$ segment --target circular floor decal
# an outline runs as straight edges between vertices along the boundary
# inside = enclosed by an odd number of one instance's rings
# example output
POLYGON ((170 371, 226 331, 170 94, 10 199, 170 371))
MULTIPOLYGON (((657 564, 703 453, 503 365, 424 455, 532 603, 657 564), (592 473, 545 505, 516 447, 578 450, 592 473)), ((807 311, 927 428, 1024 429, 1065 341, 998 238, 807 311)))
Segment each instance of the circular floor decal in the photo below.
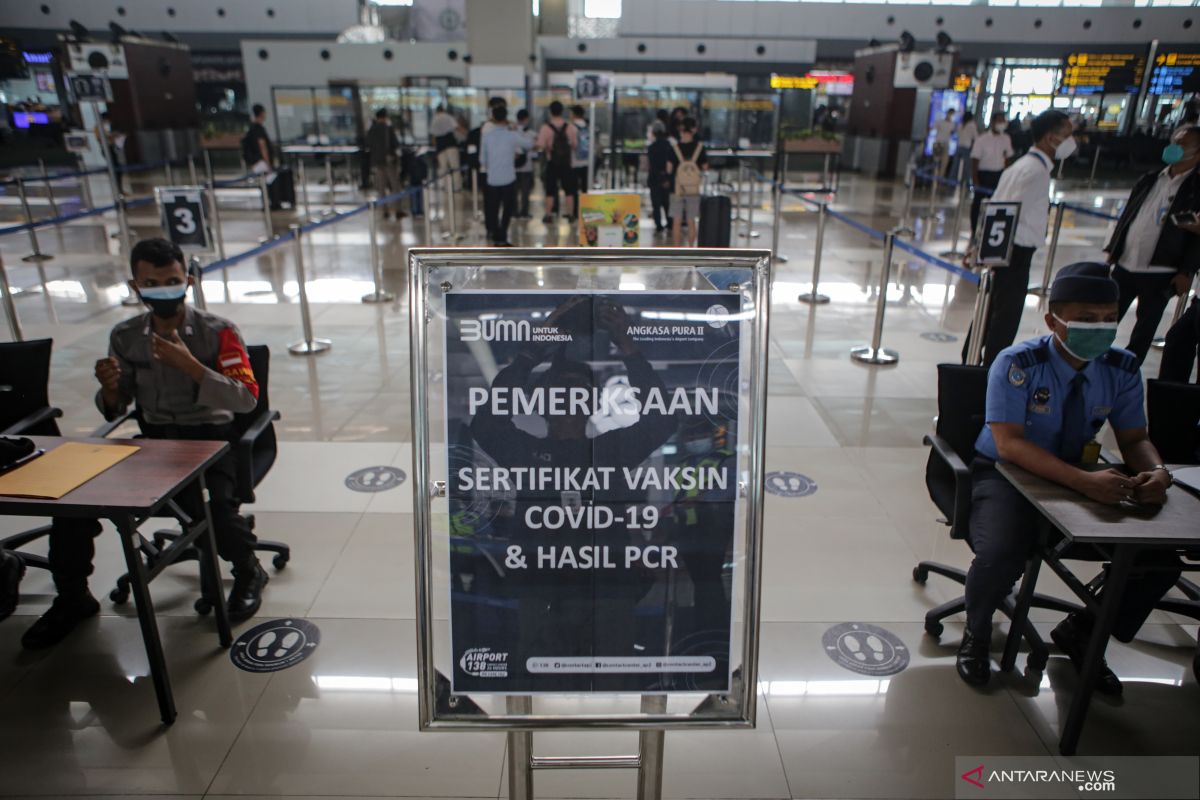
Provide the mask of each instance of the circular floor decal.
POLYGON ((816 482, 803 474, 785 471, 773 471, 766 474, 765 487, 768 493, 784 497, 804 497, 814 494, 818 488, 816 482))
POLYGON ((401 469, 390 466, 374 466, 357 470, 349 475, 345 480, 346 487, 353 491, 371 493, 384 491, 398 487, 406 478, 406 474, 401 469))
POLYGON ((843 623, 830 628, 823 634, 822 643, 826 652, 837 664, 850 671, 864 675, 881 676, 897 674, 909 665, 909 650, 895 634, 880 627, 864 623, 843 623))
POLYGON ((294 666, 307 658, 315 651, 320 641, 320 632, 316 625, 301 619, 278 619, 262 623, 242 633, 234 642, 230 652, 231 660, 236 667, 244 671, 256 673, 274 672, 294 666))
POLYGON ((955 342, 959 339, 955 335, 943 332, 925 332, 920 334, 921 338, 934 342, 947 343, 955 342))

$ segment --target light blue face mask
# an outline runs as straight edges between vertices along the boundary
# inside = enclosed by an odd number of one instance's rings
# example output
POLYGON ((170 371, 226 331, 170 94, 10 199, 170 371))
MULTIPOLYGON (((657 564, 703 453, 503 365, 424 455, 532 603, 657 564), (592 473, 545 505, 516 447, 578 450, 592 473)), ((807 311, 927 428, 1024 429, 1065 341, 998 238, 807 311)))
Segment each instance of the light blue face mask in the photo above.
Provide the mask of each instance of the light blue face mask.
POLYGON ((1108 352, 1116 338, 1118 322, 1067 322, 1054 315, 1056 320, 1068 329, 1066 339, 1057 336, 1059 342, 1070 355, 1082 361, 1090 361, 1108 352))
POLYGON ((149 287, 139 287, 138 292, 143 300, 179 300, 186 296, 187 287, 185 283, 178 285, 173 285, 149 287))
POLYGON ((1183 160, 1185 153, 1184 148, 1179 143, 1171 143, 1164 147, 1161 158, 1163 162, 1168 165, 1173 165, 1183 160))

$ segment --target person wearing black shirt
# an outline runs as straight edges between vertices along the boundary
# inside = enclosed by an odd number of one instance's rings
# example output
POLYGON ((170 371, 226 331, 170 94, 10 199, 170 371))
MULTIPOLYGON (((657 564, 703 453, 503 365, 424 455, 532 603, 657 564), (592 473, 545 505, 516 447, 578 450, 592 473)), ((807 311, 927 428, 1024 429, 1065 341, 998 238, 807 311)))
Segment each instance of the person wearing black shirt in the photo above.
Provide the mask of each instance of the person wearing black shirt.
POLYGON ((648 184, 656 233, 663 233, 671 227, 669 207, 670 196, 674 186, 670 167, 673 151, 667 136, 666 126, 660 121, 656 121, 651 127, 652 139, 647 151, 648 163, 648 184))
POLYGON ((243 158, 248 168, 255 173, 269 172, 273 164, 273 148, 264 124, 266 119, 266 114, 264 106, 260 104, 255 104, 252 109, 252 122, 242 140, 242 152, 243 158))

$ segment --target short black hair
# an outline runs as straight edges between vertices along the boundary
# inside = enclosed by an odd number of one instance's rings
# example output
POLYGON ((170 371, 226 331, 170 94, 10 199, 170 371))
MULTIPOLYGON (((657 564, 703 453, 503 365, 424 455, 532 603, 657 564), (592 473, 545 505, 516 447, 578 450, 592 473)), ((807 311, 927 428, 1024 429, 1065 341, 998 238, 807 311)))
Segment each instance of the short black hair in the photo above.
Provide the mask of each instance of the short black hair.
POLYGON ((492 108, 492 117, 495 122, 505 122, 507 119, 507 107, 504 105, 500 105, 492 108))
POLYGON ((693 117, 686 115, 680 123, 680 130, 695 134, 698 126, 697 120, 693 117))
POLYGON ((136 265, 143 261, 160 268, 169 266, 174 263, 178 262, 186 274, 187 270, 187 264, 181 249, 173 243, 163 238, 150 238, 138 242, 132 249, 130 256, 130 264, 131 272, 136 279, 136 265))
POLYGON ((585 114, 585 108, 581 105, 574 105, 570 108, 572 115, 579 117, 583 117, 585 114))
POLYGON ((991 121, 994 122, 998 119, 1006 119, 1007 115, 1005 111, 1001 110, 997 110, 992 113, 991 117, 991 121))
POLYGON ((265 107, 261 104, 254 104, 252 107, 252 117, 257 117, 265 113, 265 107))
POLYGON ((524 108, 518 110, 516 117, 517 121, 521 121, 529 118, 529 112, 524 108))
POLYGON ((497 107, 502 106, 507 107, 507 101, 504 97, 500 96, 493 96, 489 98, 488 103, 489 107, 497 107))
POLYGON ((564 108, 563 104, 559 100, 555 100, 550 103, 548 109, 551 116, 561 116, 564 108))
POLYGON ((1064 113, 1054 109, 1049 109, 1038 114, 1031 123, 1031 132, 1034 142, 1040 142, 1049 134, 1055 131, 1065 123, 1070 123, 1070 118, 1064 113))
POLYGON ((386 108, 380 108, 375 111, 374 116, 377 119, 384 119, 388 117, 388 112, 386 108))
POLYGON ((659 109, 656 113, 656 118, 661 121, 665 123, 669 121, 670 117, 670 113, 665 109, 659 109))

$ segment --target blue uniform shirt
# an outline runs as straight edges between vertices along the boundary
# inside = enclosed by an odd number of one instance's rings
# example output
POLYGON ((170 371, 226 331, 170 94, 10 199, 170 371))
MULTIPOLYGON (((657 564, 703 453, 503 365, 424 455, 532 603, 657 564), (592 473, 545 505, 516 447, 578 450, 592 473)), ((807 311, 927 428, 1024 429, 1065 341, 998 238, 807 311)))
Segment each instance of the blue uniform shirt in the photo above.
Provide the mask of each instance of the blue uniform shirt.
MULTIPOLYGON (((1002 351, 989 369, 986 399, 986 422, 1024 424, 1026 439, 1053 453, 1057 453, 1062 437, 1064 406, 1072 380, 1077 373, 1053 345, 1053 335, 1048 335, 1013 345, 1002 351)), ((1085 414, 1094 436, 1108 419, 1115 431, 1145 427, 1144 394, 1140 371, 1134 356, 1126 350, 1111 348, 1108 353, 1086 364, 1081 371, 1085 377, 1083 386, 1085 414)), ((986 423, 975 443, 978 455, 994 460, 1000 460, 990 427, 986 423)))

